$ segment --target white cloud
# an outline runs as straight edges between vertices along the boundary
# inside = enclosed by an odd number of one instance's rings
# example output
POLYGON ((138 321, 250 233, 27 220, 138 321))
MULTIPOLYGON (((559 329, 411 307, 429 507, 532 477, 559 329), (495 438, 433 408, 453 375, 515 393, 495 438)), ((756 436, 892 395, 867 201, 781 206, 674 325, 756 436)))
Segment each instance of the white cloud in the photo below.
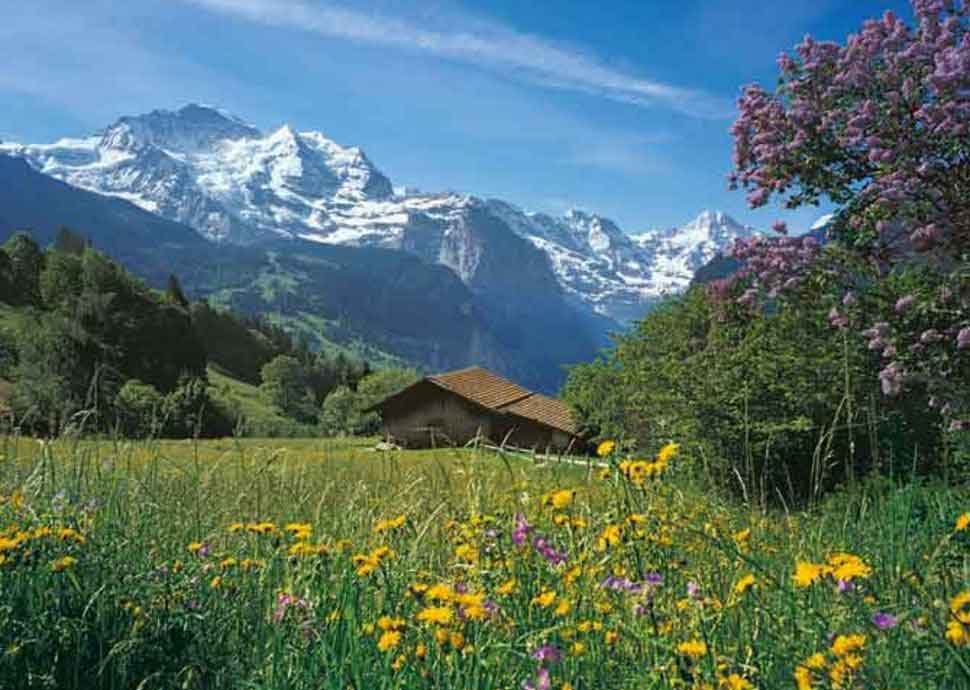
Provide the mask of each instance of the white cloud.
POLYGON ((337 39, 392 46, 412 50, 495 70, 551 88, 583 92, 644 107, 661 105, 691 116, 705 118, 721 118, 730 116, 732 107, 729 102, 700 91, 680 87, 617 70, 596 57, 496 23, 479 21, 455 22, 445 29, 432 29, 407 20, 330 5, 309 5, 299 0, 182 0, 209 10, 263 25, 299 30, 337 39))

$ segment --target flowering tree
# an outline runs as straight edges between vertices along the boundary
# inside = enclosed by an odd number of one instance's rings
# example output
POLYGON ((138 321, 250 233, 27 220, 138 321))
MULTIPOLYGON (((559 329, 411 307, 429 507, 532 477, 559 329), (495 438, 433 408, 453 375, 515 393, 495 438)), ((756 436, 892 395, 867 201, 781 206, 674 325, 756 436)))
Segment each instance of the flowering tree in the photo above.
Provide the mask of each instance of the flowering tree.
MULTIPOLYGON (((970 352, 970 5, 964 0, 914 0, 915 28, 888 11, 881 20, 868 21, 842 45, 805 38, 792 53, 779 57, 780 78, 774 93, 755 85, 746 87, 739 101, 740 115, 731 129, 736 141, 731 187, 746 189, 751 207, 764 206, 773 196, 792 208, 829 198, 841 207, 830 230, 830 239, 860 259, 866 270, 842 273, 842 294, 834 295, 830 321, 837 328, 860 326, 872 349, 885 358, 880 378, 884 394, 899 395, 916 379, 927 385, 952 429, 970 428, 966 374, 970 352), (897 289, 913 284, 913 291, 892 296, 881 290, 882 314, 871 301, 860 304, 859 288, 891 276, 897 289), (898 278, 907 271, 918 271, 932 279, 916 281, 898 278)), ((766 293, 773 297, 797 286, 826 253, 814 237, 780 237, 739 242, 734 251, 752 285, 739 299, 751 303, 766 293)), ((783 223, 774 227, 783 236, 783 223)))

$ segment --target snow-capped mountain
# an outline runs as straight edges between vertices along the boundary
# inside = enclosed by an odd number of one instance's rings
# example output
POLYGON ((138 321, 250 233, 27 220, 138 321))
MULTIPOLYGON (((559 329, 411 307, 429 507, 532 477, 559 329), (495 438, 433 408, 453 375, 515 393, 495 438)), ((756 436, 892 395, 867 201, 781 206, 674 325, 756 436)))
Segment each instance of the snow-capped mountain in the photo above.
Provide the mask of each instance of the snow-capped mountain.
POLYGON ((621 322, 642 316, 649 304, 665 293, 686 288, 695 270, 735 238, 755 232, 720 213, 705 212, 685 227, 630 236, 604 217, 575 210, 561 217, 525 212, 506 202, 463 194, 425 194, 405 187, 396 189, 359 148, 343 147, 316 131, 298 132, 285 125, 267 134, 218 109, 190 104, 176 111, 157 110, 144 115, 123 117, 98 135, 43 145, 0 144, 0 152, 22 157, 39 171, 84 189, 123 198, 162 217, 186 224, 213 241, 248 244, 289 237, 329 244, 383 247, 411 252, 430 262, 449 266, 469 287, 506 295, 523 290, 538 292, 560 291, 573 303, 621 322))

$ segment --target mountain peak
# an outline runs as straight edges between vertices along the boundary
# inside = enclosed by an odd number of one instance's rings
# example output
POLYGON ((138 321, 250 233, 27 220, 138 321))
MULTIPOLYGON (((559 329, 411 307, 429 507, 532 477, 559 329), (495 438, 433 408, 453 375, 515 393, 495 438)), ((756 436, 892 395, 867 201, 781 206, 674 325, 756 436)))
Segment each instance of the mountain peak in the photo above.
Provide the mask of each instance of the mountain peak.
POLYGON ((147 146, 155 146, 162 149, 183 152, 190 152, 210 148, 216 141, 253 138, 261 136, 260 131, 220 108, 190 103, 176 110, 157 109, 145 114, 121 117, 102 134, 101 147, 130 150, 147 146))

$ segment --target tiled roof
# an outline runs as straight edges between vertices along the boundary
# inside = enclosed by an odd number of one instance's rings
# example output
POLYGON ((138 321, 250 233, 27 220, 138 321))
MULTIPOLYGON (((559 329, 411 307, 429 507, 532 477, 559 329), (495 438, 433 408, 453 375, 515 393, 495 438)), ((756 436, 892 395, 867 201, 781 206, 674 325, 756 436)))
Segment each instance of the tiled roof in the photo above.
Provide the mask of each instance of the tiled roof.
POLYGON ((578 430, 572 412, 569 407, 560 400, 542 395, 536 392, 525 398, 501 408, 501 411, 536 421, 573 435, 577 434, 578 430))
POLYGON ((532 395, 531 391, 480 367, 468 368, 428 377, 429 380, 439 386, 486 407, 493 409, 498 409, 532 395))
POLYGON ((428 377, 428 380, 445 389, 488 408, 532 420, 563 431, 570 434, 576 434, 578 430, 570 408, 560 400, 535 393, 480 367, 469 368, 428 377))

